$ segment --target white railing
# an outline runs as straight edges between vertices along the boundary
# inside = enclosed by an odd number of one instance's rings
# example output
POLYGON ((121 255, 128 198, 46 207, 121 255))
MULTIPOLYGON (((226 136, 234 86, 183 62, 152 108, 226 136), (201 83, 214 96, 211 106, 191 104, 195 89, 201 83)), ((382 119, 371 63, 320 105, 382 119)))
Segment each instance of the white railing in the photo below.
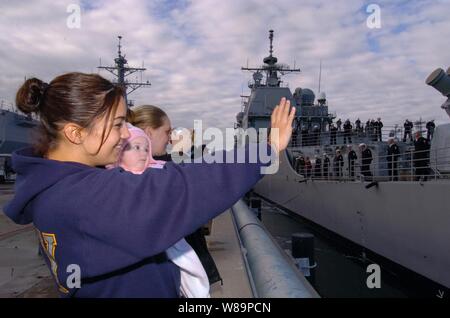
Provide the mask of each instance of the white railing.
POLYGON ((352 181, 358 180, 387 182, 392 181, 426 181, 431 179, 438 180, 436 179, 450 180, 450 147, 445 148, 436 148, 420 151, 408 150, 394 157, 393 155, 379 156, 373 156, 373 161, 369 164, 362 165, 361 153, 358 154, 358 159, 351 165, 346 154, 342 155, 343 161, 334 161, 333 157, 329 158, 330 162, 328 168, 324 163, 324 157, 320 156, 321 162, 319 166, 314 158, 310 164, 303 163, 299 156, 291 161, 293 168, 300 175, 308 179, 323 180, 352 181))
MULTIPOLYGON (((404 129, 396 126, 388 126, 381 129, 381 134, 374 130, 369 131, 363 130, 353 129, 347 132, 342 129, 334 133, 327 131, 314 132, 310 131, 306 133, 302 133, 301 129, 295 130, 291 141, 291 147, 319 146, 322 145, 336 145, 347 144, 357 142, 369 142, 386 141, 390 136, 400 141, 413 143, 414 135, 418 130, 413 129, 405 134, 404 129)), ((424 137, 428 137, 426 130, 422 130, 424 137)))

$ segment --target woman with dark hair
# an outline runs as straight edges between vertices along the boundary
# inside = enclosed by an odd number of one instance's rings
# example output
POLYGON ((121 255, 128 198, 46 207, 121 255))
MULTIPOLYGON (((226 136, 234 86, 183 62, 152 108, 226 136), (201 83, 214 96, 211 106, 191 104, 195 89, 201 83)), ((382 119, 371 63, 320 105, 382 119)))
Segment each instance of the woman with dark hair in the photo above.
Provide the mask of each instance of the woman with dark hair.
MULTIPOLYGON (((13 167, 17 174, 14 197, 3 210, 14 222, 22 224, 33 223, 38 231, 42 249, 61 296, 72 297, 180 297, 180 271, 167 257, 164 251, 176 242, 228 208, 249 190, 262 176, 260 170, 262 163, 245 163, 178 165, 168 162, 163 169, 148 169, 142 174, 133 174, 118 167, 110 170, 99 168, 116 162, 123 143, 131 136, 125 123, 127 111, 122 89, 96 74, 68 73, 57 77, 48 84, 36 78, 28 79, 18 91, 16 101, 18 108, 26 114, 37 113, 41 121, 41 132, 34 148, 28 148, 15 152, 12 157, 13 167), (77 272, 81 277, 81 282, 77 278, 77 272)), ((272 129, 279 129, 279 138, 271 138, 267 150, 283 151, 289 142, 295 111, 284 98, 272 113, 272 129)))

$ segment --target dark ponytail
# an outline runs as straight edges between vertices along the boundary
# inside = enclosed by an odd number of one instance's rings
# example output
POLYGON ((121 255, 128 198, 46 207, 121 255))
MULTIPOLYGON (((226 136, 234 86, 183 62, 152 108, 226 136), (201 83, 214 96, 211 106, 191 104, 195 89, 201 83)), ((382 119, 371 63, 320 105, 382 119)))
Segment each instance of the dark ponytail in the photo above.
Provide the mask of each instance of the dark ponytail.
POLYGON ((109 134, 108 126, 110 118, 114 116, 120 100, 124 94, 123 89, 100 76, 96 74, 74 73, 61 74, 48 84, 37 78, 28 79, 19 89, 16 96, 16 104, 19 110, 27 114, 35 113, 39 115, 41 124, 34 145, 35 152, 39 155, 43 156, 56 147, 59 139, 59 132, 67 122, 74 123, 83 128, 90 128, 96 119, 106 115, 106 122, 102 135, 102 142, 98 150, 99 151, 109 134))
POLYGON ((48 86, 48 84, 36 78, 32 78, 25 81, 25 82, 18 91, 16 95, 16 104, 19 110, 26 114, 34 113, 38 113, 41 105, 44 98, 45 92, 48 86))

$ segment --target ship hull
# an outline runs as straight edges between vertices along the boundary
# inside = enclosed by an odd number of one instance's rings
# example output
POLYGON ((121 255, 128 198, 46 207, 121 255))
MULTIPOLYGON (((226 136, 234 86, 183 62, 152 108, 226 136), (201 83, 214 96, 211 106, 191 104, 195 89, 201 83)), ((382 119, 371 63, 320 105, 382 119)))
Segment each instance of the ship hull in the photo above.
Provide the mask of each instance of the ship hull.
POLYGON ((436 282, 450 288, 450 251, 449 247, 450 237, 450 183, 442 180, 432 180, 420 183, 411 181, 393 182, 379 182, 377 186, 366 188, 367 182, 312 181, 300 182, 305 180, 293 170, 285 153, 283 153, 280 163, 280 168, 277 174, 265 176, 256 186, 254 190, 258 194, 295 213, 329 230, 436 282))

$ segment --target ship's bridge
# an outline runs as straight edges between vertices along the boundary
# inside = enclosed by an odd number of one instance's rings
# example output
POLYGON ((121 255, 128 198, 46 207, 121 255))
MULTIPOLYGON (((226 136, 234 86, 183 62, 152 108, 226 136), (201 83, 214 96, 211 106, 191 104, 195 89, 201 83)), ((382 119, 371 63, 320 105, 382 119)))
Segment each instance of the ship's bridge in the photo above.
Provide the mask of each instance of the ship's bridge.
POLYGON ((292 103, 290 104, 294 105, 294 100, 289 88, 262 86, 254 89, 250 96, 247 104, 244 110, 244 118, 245 120, 243 124, 244 128, 253 127, 257 129, 270 127, 270 117, 273 110, 283 96, 292 103))

